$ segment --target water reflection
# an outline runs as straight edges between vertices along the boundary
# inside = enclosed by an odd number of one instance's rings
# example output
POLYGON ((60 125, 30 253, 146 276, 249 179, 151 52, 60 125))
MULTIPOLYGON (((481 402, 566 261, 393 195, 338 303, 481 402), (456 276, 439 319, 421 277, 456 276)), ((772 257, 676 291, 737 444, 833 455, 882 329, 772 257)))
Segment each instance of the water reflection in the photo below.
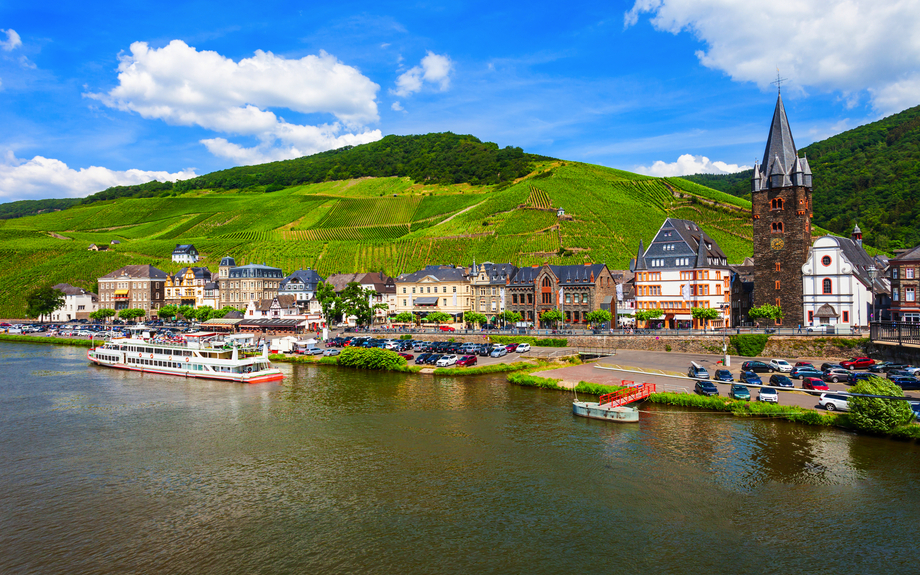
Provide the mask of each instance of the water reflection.
POLYGON ((915 493, 917 446, 767 420, 751 420, 650 406, 639 425, 618 425, 572 417, 569 395, 508 385, 501 375, 467 379, 369 373, 296 365, 281 366, 289 376, 280 384, 241 386, 115 371, 87 366, 83 350, 0 345, 7 376, 0 385, 0 486, 6 511, 0 515, 0 572, 142 573, 301 573, 305 572, 510 573, 609 572, 619 565, 670 573, 801 572, 869 572, 870 561, 884 561, 889 573, 912 573, 897 551, 912 543, 912 532, 889 527, 909 523, 920 499, 915 493), (859 542, 866 547, 858 559, 846 553, 825 557, 808 534, 859 542), (68 373, 54 378, 40 373, 44 368, 68 373))

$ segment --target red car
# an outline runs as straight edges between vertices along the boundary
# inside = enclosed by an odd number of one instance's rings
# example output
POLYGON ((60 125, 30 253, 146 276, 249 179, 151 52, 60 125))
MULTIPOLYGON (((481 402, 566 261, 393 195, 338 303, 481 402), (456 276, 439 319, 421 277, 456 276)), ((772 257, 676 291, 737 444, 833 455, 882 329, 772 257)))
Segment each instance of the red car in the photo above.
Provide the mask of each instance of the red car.
POLYGON ((814 367, 813 363, 809 362, 801 361, 797 362, 796 362, 794 367, 804 367, 802 366, 814 367))
POLYGON ((477 357, 474 355, 466 355, 457 360, 455 366, 471 366, 477 364, 477 357))
POLYGON ((511 343, 513 344, 508 344, 505 346, 506 350, 510 353, 516 351, 518 344, 516 343, 511 343))
POLYGON ((399 356, 404 358, 408 361, 414 359, 414 355, 408 353, 402 352, 401 352, 397 354, 399 355, 399 356))
POLYGON ((454 332, 455 328, 451 326, 439 326, 440 331, 445 332, 454 332))
POLYGON ((857 357, 849 360, 841 362, 840 364, 843 368, 851 370, 858 369, 863 369, 875 364, 875 362, 873 359, 866 357, 857 357))
POLYGON ((819 390, 829 390, 828 386, 823 380, 819 378, 809 377, 804 377, 802 384, 802 389, 819 390))

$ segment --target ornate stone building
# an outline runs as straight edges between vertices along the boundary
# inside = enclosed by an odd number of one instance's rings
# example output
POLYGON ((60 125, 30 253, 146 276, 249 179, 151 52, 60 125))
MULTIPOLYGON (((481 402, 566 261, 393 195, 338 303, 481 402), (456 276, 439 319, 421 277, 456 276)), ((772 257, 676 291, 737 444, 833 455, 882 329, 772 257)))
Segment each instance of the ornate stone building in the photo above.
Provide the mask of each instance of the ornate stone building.
POLYGON ((798 157, 781 96, 778 96, 762 163, 754 166, 751 186, 752 198, 754 274, 754 306, 770 304, 781 306, 785 319, 775 322, 778 325, 795 327, 804 323, 802 268, 806 261, 811 247, 812 187, 812 174, 806 158, 798 157))
POLYGON ((541 326, 540 316, 543 312, 555 309, 563 313, 565 324, 584 324, 586 315, 592 311, 603 309, 603 304, 607 304, 612 315, 616 318, 616 284, 606 264, 562 265, 545 265, 519 268, 507 282, 505 292, 505 309, 520 313, 524 322, 530 323, 539 328, 545 328, 549 326, 541 326))

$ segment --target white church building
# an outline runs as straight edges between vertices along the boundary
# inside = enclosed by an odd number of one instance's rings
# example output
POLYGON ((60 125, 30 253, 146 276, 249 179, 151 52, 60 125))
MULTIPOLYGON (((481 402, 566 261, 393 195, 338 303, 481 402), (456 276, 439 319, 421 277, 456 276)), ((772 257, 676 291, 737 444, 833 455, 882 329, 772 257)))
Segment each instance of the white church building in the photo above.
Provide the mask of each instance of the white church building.
POLYGON ((805 263, 802 267, 804 316, 808 326, 830 325, 836 331, 847 331, 851 328, 868 326, 871 318, 874 297, 889 293, 889 287, 884 276, 885 260, 870 257, 862 246, 862 233, 857 225, 850 239, 832 236, 823 236, 815 240, 805 263))

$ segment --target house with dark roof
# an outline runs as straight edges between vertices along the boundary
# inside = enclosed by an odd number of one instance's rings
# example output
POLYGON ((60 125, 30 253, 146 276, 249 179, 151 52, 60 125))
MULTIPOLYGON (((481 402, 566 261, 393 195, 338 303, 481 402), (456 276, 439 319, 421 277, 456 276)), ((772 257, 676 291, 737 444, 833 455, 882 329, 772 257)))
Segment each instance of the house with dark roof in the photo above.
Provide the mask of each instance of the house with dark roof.
POLYGON ((219 265, 218 276, 218 287, 220 307, 229 306, 239 308, 244 308, 252 301, 275 298, 285 276, 280 268, 273 267, 262 264, 250 264, 238 266, 232 257, 227 256, 222 259, 219 265))
POLYGON ((199 254, 194 245, 188 244, 177 244, 172 254, 172 261, 179 263, 196 263, 199 259, 199 254))
POLYGON ((474 262, 470 269, 469 274, 473 297, 472 302, 472 311, 486 315, 490 320, 505 310, 505 287, 509 278, 514 276, 518 268, 510 263, 497 264, 490 262, 479 264, 474 262))
POLYGON ((99 305, 103 308, 118 310, 133 308, 145 310, 149 316, 155 315, 156 311, 165 303, 165 285, 168 277, 167 273, 150 265, 129 265, 118 269, 97 279, 99 287, 99 305))
POLYGON ((205 303, 204 291, 206 284, 211 283, 212 277, 211 271, 206 267, 184 267, 175 274, 167 277, 165 285, 166 295, 165 293, 166 303, 179 306, 186 305, 197 307, 208 305, 215 307, 213 303, 205 303))
POLYGON ((314 297, 318 284, 326 280, 314 270, 309 268, 305 270, 301 269, 293 272, 282 280, 278 291, 279 295, 292 295, 300 305, 305 305, 314 297))
POLYGON ((65 283, 53 285, 53 289, 64 293, 64 300, 61 306, 50 314, 51 321, 60 322, 89 319, 90 314, 98 310, 98 295, 81 288, 65 283))
POLYGON ((671 328, 700 328, 704 326, 692 317, 692 308, 714 308, 720 310, 720 319, 706 321, 706 326, 719 327, 730 325, 730 310, 729 291, 731 274, 726 255, 714 240, 693 221, 667 217, 647 249, 640 239, 636 260, 631 263, 631 271, 635 272, 636 305, 638 310, 661 310, 662 316, 653 322, 671 328))
POLYGON ((801 270, 803 285, 803 317, 809 326, 825 325, 841 332, 849 333, 851 328, 868 326, 882 299, 891 294, 891 288, 885 273, 888 263, 886 259, 872 257, 863 249, 861 229, 856 225, 850 239, 827 235, 816 239, 801 270))
POLYGON ((920 322, 920 244, 912 249, 904 250, 888 262, 889 267, 887 276, 890 283, 891 295, 891 320, 901 322, 909 322, 916 323, 920 322))
POLYGON ((532 324, 537 328, 551 327, 541 325, 540 317, 544 312, 554 309, 562 312, 566 324, 584 324, 588 313, 601 309, 606 305, 612 316, 616 318, 616 284, 610 271, 605 264, 588 264, 581 265, 544 265, 519 268, 513 276, 507 280, 505 292, 505 309, 520 313, 524 322, 532 324))
POLYGON ((455 321, 461 321, 463 312, 471 310, 471 288, 468 269, 464 267, 445 265, 430 265, 415 272, 403 274, 395 278, 396 298, 397 303, 395 313, 409 312, 423 317, 429 313, 438 311, 454 316, 455 321))

